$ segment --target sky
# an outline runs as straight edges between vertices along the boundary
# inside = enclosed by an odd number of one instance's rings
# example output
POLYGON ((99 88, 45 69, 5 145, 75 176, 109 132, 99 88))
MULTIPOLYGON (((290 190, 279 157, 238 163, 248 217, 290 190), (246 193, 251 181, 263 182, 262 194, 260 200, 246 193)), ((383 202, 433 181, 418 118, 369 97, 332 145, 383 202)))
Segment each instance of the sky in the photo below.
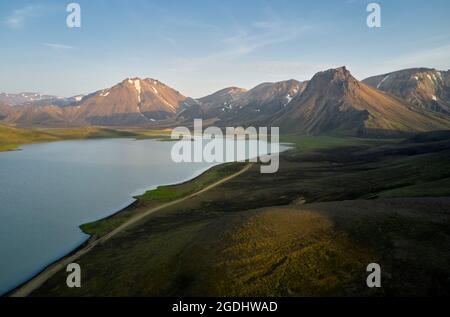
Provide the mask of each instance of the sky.
POLYGON ((357 79, 412 67, 427 67, 445 70, 450 69, 450 0, 379 0, 381 11, 381 28, 368 28, 367 23, 367 4, 375 1, 359 0, 104 0, 78 0, 81 10, 81 28, 68 28, 66 24, 68 1, 58 0, 0 1, 0 92, 14 93, 25 92, 37 92, 67 97, 92 92, 112 86, 128 77, 155 78, 178 90, 184 95, 197 98, 229 86, 236 86, 249 89, 260 83, 291 79, 308 80, 318 71, 345 65, 357 79))

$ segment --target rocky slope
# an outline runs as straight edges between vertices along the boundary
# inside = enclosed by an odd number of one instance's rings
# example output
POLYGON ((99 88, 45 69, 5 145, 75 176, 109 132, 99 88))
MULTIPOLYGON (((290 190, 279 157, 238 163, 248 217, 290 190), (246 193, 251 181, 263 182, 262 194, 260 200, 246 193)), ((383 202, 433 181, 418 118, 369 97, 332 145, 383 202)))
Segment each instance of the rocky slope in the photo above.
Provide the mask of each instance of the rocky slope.
POLYGON ((215 118, 217 125, 242 125, 256 124, 276 113, 288 105, 292 99, 303 91, 307 83, 294 80, 288 80, 286 81, 271 83, 263 83, 247 91, 241 88, 232 87, 221 90, 213 94, 196 100, 197 104, 180 114, 184 119, 189 120, 195 118, 210 119, 215 118))
POLYGON ((363 82, 371 86, 394 95, 417 107, 418 109, 434 111, 450 115, 450 71, 439 71, 434 69, 422 68, 416 68, 398 71, 365 79, 363 82))

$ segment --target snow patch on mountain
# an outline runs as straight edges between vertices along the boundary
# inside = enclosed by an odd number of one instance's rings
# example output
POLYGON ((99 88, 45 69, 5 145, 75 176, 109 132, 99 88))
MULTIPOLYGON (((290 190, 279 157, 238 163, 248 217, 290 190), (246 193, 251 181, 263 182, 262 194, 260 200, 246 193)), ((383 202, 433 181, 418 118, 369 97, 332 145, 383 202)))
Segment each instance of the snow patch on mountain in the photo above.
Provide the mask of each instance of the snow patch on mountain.
POLYGON ((286 97, 287 101, 284 106, 288 105, 292 100, 293 98, 289 93, 286 97))
POLYGON ((134 81, 134 85, 137 92, 139 104, 141 101, 141 86, 140 81, 139 79, 134 81))
POLYGON ((378 84, 376 88, 379 89, 384 82, 391 76, 389 75, 388 75, 384 77, 378 84))

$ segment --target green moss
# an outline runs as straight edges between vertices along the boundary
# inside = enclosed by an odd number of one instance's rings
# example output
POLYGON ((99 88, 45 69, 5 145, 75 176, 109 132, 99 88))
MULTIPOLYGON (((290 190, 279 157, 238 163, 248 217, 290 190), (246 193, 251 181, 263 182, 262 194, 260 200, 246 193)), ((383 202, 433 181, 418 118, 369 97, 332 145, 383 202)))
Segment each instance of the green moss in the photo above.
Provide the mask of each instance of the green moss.
POLYGON ((110 232, 124 223, 132 216, 129 213, 123 212, 110 217, 97 221, 80 225, 80 228, 84 233, 98 237, 102 236, 110 232))
POLYGON ((200 190, 205 187, 219 180, 224 177, 235 173, 244 167, 246 163, 229 163, 214 167, 196 178, 188 182, 180 184, 165 186, 160 186, 156 189, 148 191, 142 195, 134 197, 139 201, 142 202, 158 201, 156 202, 165 202, 180 198, 188 195, 200 190))

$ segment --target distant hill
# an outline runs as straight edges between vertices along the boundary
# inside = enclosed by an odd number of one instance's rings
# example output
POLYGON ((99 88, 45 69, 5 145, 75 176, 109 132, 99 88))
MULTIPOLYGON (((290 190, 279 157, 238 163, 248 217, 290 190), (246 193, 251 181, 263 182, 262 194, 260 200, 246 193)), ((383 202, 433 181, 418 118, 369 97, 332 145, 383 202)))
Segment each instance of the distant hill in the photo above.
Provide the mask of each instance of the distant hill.
POLYGON ((25 104, 27 103, 31 104, 35 102, 43 101, 48 103, 53 102, 58 100, 62 100, 65 98, 50 95, 46 95, 38 93, 28 92, 16 94, 0 93, 0 101, 11 106, 15 106, 25 104))
POLYGON ((121 131, 98 127, 90 127, 92 126, 69 129, 66 128, 62 129, 35 129, 11 127, 0 124, 0 152, 3 151, 15 150, 20 144, 25 144, 54 141, 60 140, 77 139, 103 138, 120 137, 135 137, 138 135, 132 132, 121 131))

